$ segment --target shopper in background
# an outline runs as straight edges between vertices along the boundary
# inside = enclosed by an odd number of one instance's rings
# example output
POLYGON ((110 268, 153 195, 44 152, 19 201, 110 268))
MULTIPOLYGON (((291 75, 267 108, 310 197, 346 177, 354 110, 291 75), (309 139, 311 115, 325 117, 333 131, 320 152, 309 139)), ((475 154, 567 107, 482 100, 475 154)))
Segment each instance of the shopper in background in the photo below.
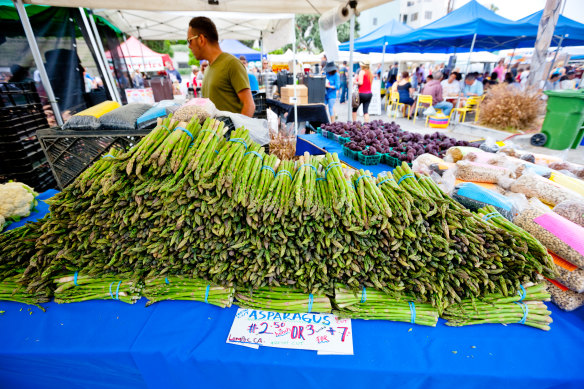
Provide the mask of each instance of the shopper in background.
POLYGON ((452 72, 447 79, 443 80, 441 83, 443 91, 443 95, 447 98, 454 98, 460 96, 461 88, 460 83, 457 79, 458 73, 456 72, 452 72))
POLYGON ((343 61, 342 65, 340 67, 338 72, 340 79, 340 102, 341 104, 348 100, 348 74, 347 61, 343 61))
POLYGON ((273 98, 274 88, 276 88, 276 84, 277 76, 275 72, 273 72, 272 67, 267 59, 262 59, 262 66, 261 81, 265 88, 266 94, 266 98, 271 99, 273 98))
MULTIPOLYGON (((412 96, 415 90, 410 81, 410 77, 408 72, 404 71, 401 76, 402 76, 401 80, 397 82, 397 91, 399 95, 399 102, 411 106, 414 102, 412 96)), ((409 112, 412 110, 410 109, 407 111, 409 112)))
POLYGON ((326 64, 324 70, 326 75, 325 90, 326 88, 325 97, 325 105, 327 105, 329 111, 331 122, 335 122, 335 113, 334 106, 336 101, 337 93, 340 87, 340 77, 337 71, 338 69, 334 62, 330 62, 326 64))
POLYGON ((466 76, 465 79, 464 84, 462 88, 463 97, 467 98, 471 96, 481 96, 484 91, 482 83, 477 80, 475 75, 471 73, 466 76))
POLYGON ((436 109, 441 109, 446 116, 448 116, 453 107, 453 104, 444 100, 443 95, 443 90, 441 84, 442 76, 443 78, 442 72, 437 71, 432 74, 432 79, 428 80, 427 84, 424 87, 422 93, 424 95, 428 95, 432 96, 432 106, 436 109))
MULTIPOLYGON (((497 74, 497 78, 501 80, 504 79, 506 71, 506 69, 504 65, 504 59, 500 59, 498 62, 498 65, 494 68, 493 73, 495 73, 497 74)), ((491 77, 492 79, 492 74, 491 77)))
MULTIPOLYGON (((358 87, 360 105, 363 105, 364 120, 366 123, 369 122, 369 115, 368 110, 370 102, 372 97, 371 86, 373 79, 373 75, 370 70, 370 65, 369 61, 361 61, 360 64, 360 70, 357 77, 356 84, 358 87)), ((358 108, 352 107, 352 120, 356 122, 357 116, 357 112, 358 108)))
POLYGON ((139 88, 137 89, 144 88, 144 80, 139 70, 140 69, 135 69, 132 79, 134 88, 139 88))
POLYGON ((205 59, 210 63, 205 73, 204 82, 202 86, 202 96, 211 100, 219 110, 243 114, 252 117, 255 110, 255 104, 251 92, 249 81, 246 70, 240 61, 232 55, 222 51, 219 45, 219 38, 216 27, 208 17, 193 17, 189 24, 187 36, 187 43, 194 56, 199 60, 205 59))
POLYGON ((242 63, 245 68, 247 73, 251 91, 256 93, 259 89, 259 83, 256 76, 252 73, 251 69, 252 68, 248 66, 247 58, 243 55, 239 57, 240 62, 242 63))
POLYGON ((545 91, 548 90, 556 90, 560 89, 560 81, 559 83, 560 77, 560 73, 553 73, 550 77, 550 79, 545 82, 543 90, 545 91))
POLYGON ((182 78, 179 72, 175 69, 171 61, 166 61, 165 64, 165 69, 170 78, 173 83, 176 82, 180 83, 182 82, 182 78))
POLYGON ((521 85, 516 81, 511 72, 507 72, 505 75, 504 82, 506 84, 510 87, 512 88, 521 89, 521 85))
POLYGON ((560 84, 560 89, 564 90, 571 89, 576 89, 575 75, 575 71, 573 70, 568 70, 565 75, 561 77, 559 82, 560 84))
POLYGON ((398 74, 399 74, 399 66, 398 62, 395 62, 392 66, 388 73, 387 77, 388 81, 388 89, 396 82, 398 74))

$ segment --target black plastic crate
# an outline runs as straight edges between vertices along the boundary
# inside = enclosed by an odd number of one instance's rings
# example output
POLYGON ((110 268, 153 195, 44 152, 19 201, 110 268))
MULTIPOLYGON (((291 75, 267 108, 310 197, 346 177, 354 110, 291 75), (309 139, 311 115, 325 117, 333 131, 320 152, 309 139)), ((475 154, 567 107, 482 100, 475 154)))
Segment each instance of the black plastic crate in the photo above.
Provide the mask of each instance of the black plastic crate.
POLYGON ((56 128, 37 131, 37 137, 42 147, 60 189, 65 188, 90 165, 97 160, 112 147, 117 147, 121 149, 127 149, 136 144, 145 136, 150 133, 150 130, 134 130, 128 131, 114 130, 81 131, 63 130, 56 128))
POLYGON ((13 181, 21 182, 32 187, 36 191, 40 193, 45 191, 48 189, 56 189, 57 185, 49 165, 47 161, 27 171, 17 173, 5 174, 0 174, 0 183, 4 182, 13 181))
POLYGON ((41 104, 28 104, 28 105, 5 107, 0 108, 0 134, 9 135, 13 133, 18 132, 31 127, 42 128, 47 128, 49 125, 41 104))
POLYGON ((34 139, 29 140, 24 142, 12 142, 4 143, 0 142, 0 159, 5 160, 10 160, 14 159, 25 158, 39 151, 43 151, 35 136, 34 139))
POLYGON ((46 158, 42 149, 34 150, 36 149, 27 150, 27 154, 19 158, 14 158, 10 159, 6 158, 1 158, 0 170, 0 174, 8 174, 25 172, 34 168, 46 162, 46 158))
POLYGON ((41 103, 40 95, 39 95, 34 82, 7 82, 5 83, 0 83, 0 107, 23 105, 30 104, 41 103))
POLYGON ((262 92, 261 93, 257 93, 253 94, 253 97, 255 105, 255 111, 253 116, 254 118, 267 119, 267 112, 266 93, 262 92))

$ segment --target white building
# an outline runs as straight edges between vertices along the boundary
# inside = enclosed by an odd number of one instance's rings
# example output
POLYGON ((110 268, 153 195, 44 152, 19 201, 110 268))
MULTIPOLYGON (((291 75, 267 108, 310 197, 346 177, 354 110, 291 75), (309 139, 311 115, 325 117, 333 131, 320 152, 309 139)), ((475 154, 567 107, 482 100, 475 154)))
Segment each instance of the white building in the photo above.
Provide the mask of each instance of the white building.
POLYGON ((358 20, 360 28, 359 32, 359 36, 363 36, 367 34, 393 19, 400 20, 400 0, 394 0, 373 8, 361 12, 358 20))
POLYGON ((414 28, 418 28, 434 21, 442 17, 447 14, 448 10, 452 11, 453 10, 460 7, 468 2, 470 0, 400 0, 399 20, 403 23, 408 25, 414 28))

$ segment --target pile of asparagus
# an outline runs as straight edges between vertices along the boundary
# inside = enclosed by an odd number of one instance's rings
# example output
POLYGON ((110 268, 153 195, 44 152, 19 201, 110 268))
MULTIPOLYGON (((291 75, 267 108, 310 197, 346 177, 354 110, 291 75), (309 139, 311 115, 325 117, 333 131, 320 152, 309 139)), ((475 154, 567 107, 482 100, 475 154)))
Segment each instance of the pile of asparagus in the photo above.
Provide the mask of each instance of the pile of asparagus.
POLYGON ((358 293, 363 287, 389 293, 400 293, 419 303, 431 304, 441 312, 450 305, 496 293, 506 296, 516 294, 522 284, 535 281, 538 273, 554 279, 554 267, 549 256, 522 233, 501 228, 466 210, 444 193, 428 177, 416 175, 405 164, 386 176, 376 178, 363 169, 347 176, 336 154, 328 154, 319 160, 306 154, 297 161, 282 161, 264 152, 243 127, 233 131, 229 140, 224 138, 223 123, 209 118, 202 123, 194 118, 188 123, 174 121, 169 116, 135 147, 127 151, 114 150, 90 167, 73 183, 52 199, 50 217, 0 244, 0 265, 12 261, 15 254, 26 267, 20 282, 31 293, 56 289, 55 279, 71 276, 75 271, 97 280, 115 278, 127 273, 137 280, 183 277, 199 279, 208 284, 251 291, 263 288, 293 287, 307 294, 334 295, 336 283, 358 293), (32 250, 24 252, 19 248, 21 241, 33 242, 32 250))

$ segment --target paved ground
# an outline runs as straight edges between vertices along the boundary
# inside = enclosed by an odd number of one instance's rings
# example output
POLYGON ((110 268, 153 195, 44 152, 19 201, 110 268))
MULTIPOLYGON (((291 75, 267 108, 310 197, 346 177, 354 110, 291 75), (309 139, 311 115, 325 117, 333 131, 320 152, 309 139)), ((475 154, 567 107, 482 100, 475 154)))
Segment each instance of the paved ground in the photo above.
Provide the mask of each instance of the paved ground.
MULTIPOLYGON (((492 139, 495 141, 502 141, 513 134, 474 125, 471 121, 464 124, 451 125, 447 130, 440 130, 459 140, 465 140, 470 141, 480 139, 492 139)), ((584 146, 580 146, 578 149, 561 151, 548 149, 544 147, 537 147, 531 146, 529 142, 530 136, 516 136, 505 143, 529 152, 557 156, 574 163, 584 164, 584 146)), ((417 119, 415 124, 410 120, 398 117, 395 121, 399 124, 402 129, 423 134, 436 132, 437 130, 425 126, 425 117, 417 119)), ((347 103, 340 104, 337 100, 335 107, 337 115, 337 121, 347 121, 347 103)), ((382 115, 371 115, 369 119, 374 120, 393 121, 394 119, 389 119, 386 113, 382 110, 382 115)), ((358 117, 357 121, 363 121, 363 117, 358 117)))

